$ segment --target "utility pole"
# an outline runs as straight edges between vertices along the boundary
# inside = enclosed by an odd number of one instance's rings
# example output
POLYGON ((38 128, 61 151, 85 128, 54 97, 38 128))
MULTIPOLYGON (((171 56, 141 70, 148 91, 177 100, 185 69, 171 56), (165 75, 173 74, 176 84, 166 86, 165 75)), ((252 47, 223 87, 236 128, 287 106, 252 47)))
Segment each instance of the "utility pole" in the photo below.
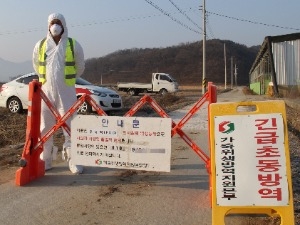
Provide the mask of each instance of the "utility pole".
POLYGON ((206 15, 205 0, 203 0, 203 70, 202 87, 202 94, 205 94, 206 90, 206 15))
POLYGON ((238 69, 235 63, 235 70, 234 74, 235 78, 235 85, 237 88, 237 69, 238 69))
POLYGON ((231 55, 231 89, 233 89, 233 58, 231 55))
POLYGON ((224 42, 224 56, 225 70, 225 83, 224 88, 227 89, 227 73, 226 58, 226 45, 224 42))

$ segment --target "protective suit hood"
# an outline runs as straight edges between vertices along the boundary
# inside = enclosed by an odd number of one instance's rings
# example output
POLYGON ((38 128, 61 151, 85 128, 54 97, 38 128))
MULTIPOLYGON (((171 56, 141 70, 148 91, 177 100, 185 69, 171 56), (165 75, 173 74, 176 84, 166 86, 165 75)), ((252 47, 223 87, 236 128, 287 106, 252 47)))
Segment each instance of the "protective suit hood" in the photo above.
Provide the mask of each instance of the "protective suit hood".
POLYGON ((51 34, 49 30, 49 27, 52 20, 57 19, 61 21, 64 31, 61 37, 61 39, 66 39, 68 36, 68 30, 66 25, 66 21, 63 15, 59 13, 53 13, 48 16, 48 32, 47 36, 48 38, 52 38, 51 34))

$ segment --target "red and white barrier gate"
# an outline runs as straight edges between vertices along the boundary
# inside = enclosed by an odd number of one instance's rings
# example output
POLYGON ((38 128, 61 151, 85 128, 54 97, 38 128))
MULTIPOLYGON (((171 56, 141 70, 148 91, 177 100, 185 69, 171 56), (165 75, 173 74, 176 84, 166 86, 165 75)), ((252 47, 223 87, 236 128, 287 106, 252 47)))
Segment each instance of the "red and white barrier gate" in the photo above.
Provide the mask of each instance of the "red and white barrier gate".
POLYGON ((44 161, 40 159, 40 155, 43 150, 43 145, 49 138, 52 135, 61 127, 70 135, 70 129, 65 122, 69 119, 72 114, 80 107, 82 103, 86 101, 90 103, 96 110, 99 115, 106 115, 106 114, 89 95, 84 95, 79 98, 62 118, 58 111, 53 106, 47 97, 41 89, 41 84, 36 80, 29 83, 29 102, 27 120, 26 139, 21 159, 20 159, 19 163, 21 167, 16 172, 15 183, 19 186, 25 185, 31 181, 43 176, 44 176, 45 172, 45 165, 44 161), (41 103, 42 98, 49 108, 56 119, 57 122, 42 138, 40 132, 40 125, 41 103))
MULTIPOLYGON (((29 84, 29 102, 31 103, 28 108, 26 140, 21 159, 20 160, 20 167, 16 172, 15 183, 19 186, 25 185, 31 181, 43 176, 45 173, 45 165, 44 161, 40 159, 40 155, 43 150, 43 145, 49 138, 52 135, 61 127, 70 135, 70 129, 65 122, 72 116, 81 105, 82 103, 87 102, 94 108, 99 115, 106 116, 106 114, 89 95, 84 95, 75 102, 65 115, 61 116, 51 103, 47 97, 41 89, 41 84, 36 79, 29 84), (42 98, 43 99, 58 122, 42 137, 40 133, 40 125, 41 103, 42 98)), ((193 140, 186 135, 181 129, 186 123, 201 107, 206 102, 211 103, 215 103, 217 99, 217 91, 216 87, 210 81, 208 84, 208 90, 195 104, 184 117, 176 124, 173 120, 171 133, 172 137, 177 133, 196 153, 205 163, 208 173, 211 174, 210 169, 210 159, 193 140)), ((146 94, 123 116, 128 117, 133 116, 146 102, 162 117, 169 118, 165 111, 160 107, 156 101, 146 94)))

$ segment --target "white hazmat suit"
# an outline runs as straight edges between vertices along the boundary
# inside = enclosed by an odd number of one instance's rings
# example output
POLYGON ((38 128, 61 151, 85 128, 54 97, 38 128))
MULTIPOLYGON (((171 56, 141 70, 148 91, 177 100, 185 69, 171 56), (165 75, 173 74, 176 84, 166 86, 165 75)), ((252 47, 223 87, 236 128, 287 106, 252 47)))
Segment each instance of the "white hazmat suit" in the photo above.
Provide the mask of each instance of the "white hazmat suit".
MULTIPOLYGON (((62 117, 74 103, 77 100, 75 86, 67 86, 65 82, 64 75, 66 48, 68 37, 68 31, 65 19, 63 15, 57 13, 49 14, 48 21, 48 33, 45 41, 46 45, 46 82, 42 85, 42 89, 53 105, 59 112, 62 117), (54 40, 50 31, 51 22, 55 20, 55 19, 60 21, 62 25, 63 33, 61 34, 61 38, 57 44, 54 40)), ((42 100, 41 113, 41 123, 40 127, 42 136, 52 128, 56 124, 56 120, 46 104, 42 100)), ((53 154, 56 154, 53 144, 53 137, 51 136, 48 141, 44 144, 43 151, 40 156, 41 159, 45 161, 45 169, 47 170, 52 168, 52 164, 53 154)), ((76 75, 77 77, 81 76, 84 70, 84 56, 82 47, 76 40, 74 43, 74 52, 75 64, 77 72, 76 75)), ((71 142, 68 134, 64 131, 65 140, 64 149, 68 149, 68 157, 70 170, 74 173, 82 173, 82 167, 80 166, 72 165, 70 153, 71 142)), ((41 40, 37 42, 34 48, 33 55, 33 66, 36 73, 39 74, 39 51, 41 40)), ((71 118, 66 122, 69 127, 71 118)))

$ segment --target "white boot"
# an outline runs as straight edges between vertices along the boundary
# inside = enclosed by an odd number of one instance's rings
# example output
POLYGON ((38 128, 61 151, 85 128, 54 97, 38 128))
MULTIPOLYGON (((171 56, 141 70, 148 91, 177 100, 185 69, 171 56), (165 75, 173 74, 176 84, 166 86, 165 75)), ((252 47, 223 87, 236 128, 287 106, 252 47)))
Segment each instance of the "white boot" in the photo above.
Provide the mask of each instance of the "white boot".
POLYGON ((44 159, 45 165, 45 171, 52 169, 52 158, 46 158, 48 159, 44 159))
MULTIPOLYGON (((58 149, 56 146, 52 146, 52 148, 51 153, 52 157, 46 158, 43 159, 45 163, 45 171, 52 169, 52 161, 55 160, 56 160, 57 153, 58 149)), ((40 157, 42 158, 45 156, 40 157)))
POLYGON ((45 163, 45 171, 52 169, 52 149, 49 150, 51 151, 46 151, 48 150, 44 147, 43 151, 40 155, 40 159, 44 161, 45 163))
POLYGON ((68 147, 64 145, 63 146, 62 155, 62 159, 65 160, 67 159, 69 166, 70 171, 74 174, 81 174, 83 171, 83 166, 79 165, 74 165, 71 159, 71 149, 68 145, 68 147))
POLYGON ((71 158, 69 161, 69 167, 70 171, 74 174, 82 174, 83 170, 83 166, 79 165, 75 165, 73 164, 71 158))

